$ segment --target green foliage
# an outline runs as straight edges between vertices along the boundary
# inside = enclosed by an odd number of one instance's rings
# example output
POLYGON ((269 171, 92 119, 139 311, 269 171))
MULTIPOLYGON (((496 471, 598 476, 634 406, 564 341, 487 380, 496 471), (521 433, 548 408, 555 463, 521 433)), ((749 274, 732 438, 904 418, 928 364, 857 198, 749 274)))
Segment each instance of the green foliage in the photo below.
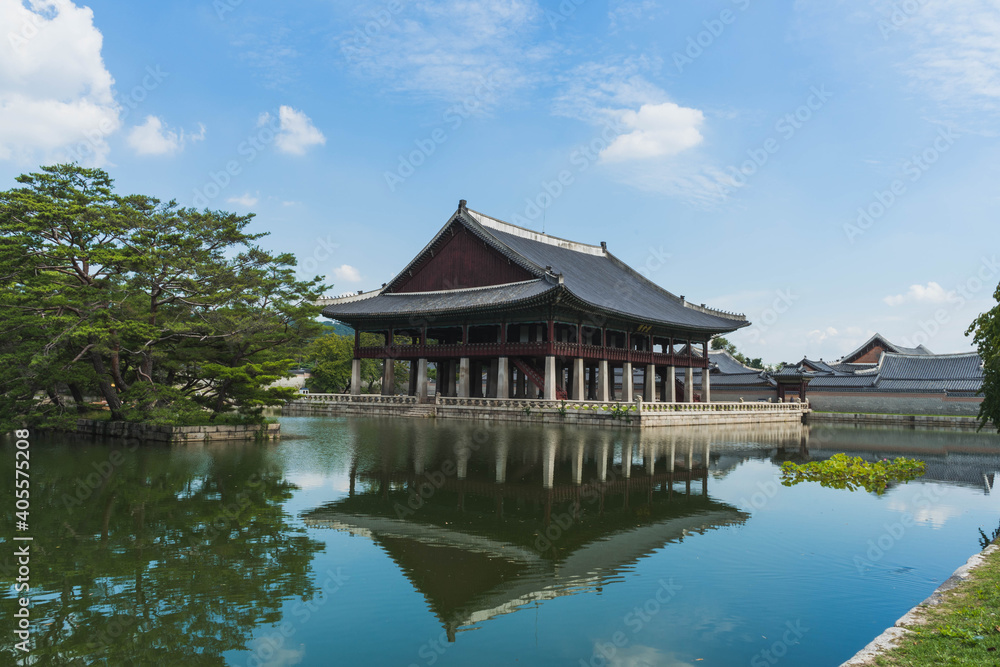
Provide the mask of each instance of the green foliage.
MULTIPOLYGON (((350 391, 352 364, 354 353, 354 335, 346 335, 330 332, 317 338, 308 346, 306 357, 312 365, 311 377, 307 380, 306 385, 311 392, 324 393, 346 393, 350 391)), ((362 393, 379 393, 381 388, 383 361, 375 359, 361 359, 361 375, 362 393)), ((394 361, 395 394, 405 393, 408 388, 408 374, 409 368, 406 362, 394 361)), ((381 346, 385 343, 381 335, 362 332, 360 343, 362 347, 381 346)), ((396 344, 406 344, 401 338, 396 344)))
MULTIPOLYGON (((224 667, 227 653, 251 648, 255 633, 281 621, 291 600, 322 602, 319 588, 324 576, 314 578, 313 559, 322 548, 288 512, 285 506, 295 488, 269 458, 269 447, 216 448, 213 452, 94 444, 84 447, 47 442, 44 456, 32 461, 33 484, 31 489, 32 529, 45 536, 45 544, 33 549, 31 580, 32 618, 40 630, 32 634, 32 662, 39 665, 176 665, 224 667)), ((12 613, 0 614, 0 628, 7 639, 0 643, 0 664, 16 665, 24 654, 14 649, 16 619, 12 613)), ((7 590, 15 584, 17 564, 12 548, 0 556, 0 582, 7 590)), ((7 498, 13 493, 13 475, 0 486, 7 498)))
POLYGON ((979 354, 983 361, 983 381, 980 393, 985 397, 979 409, 980 430, 992 423, 1000 433, 1000 285, 998 285, 993 298, 999 303, 988 311, 979 315, 972 323, 966 332, 967 336, 972 335, 979 354))
POLYGON ((302 282, 294 276, 295 257, 267 252, 256 244, 264 235, 246 231, 254 216, 182 208, 145 195, 118 195, 106 171, 58 164, 17 178, 22 187, 0 193, 0 311, 11 334, 0 341, 0 424, 61 424, 102 401, 115 420, 160 421, 199 416, 196 405, 212 419, 231 412, 245 420, 259 421, 261 408, 283 401, 291 392, 267 387, 287 373, 300 348, 320 330, 315 300, 324 288, 318 278, 302 282))
POLYGON ((723 337, 719 336, 711 340, 711 349, 726 351, 738 361, 748 367, 764 370, 765 366, 760 357, 754 358, 749 358, 738 351, 735 345, 723 337))
POLYGON ((871 463, 865 461, 859 457, 851 457, 841 452, 824 461, 799 464, 789 461, 781 464, 782 485, 790 486, 807 481, 819 482, 823 487, 852 490, 862 489, 882 495, 890 482, 907 482, 923 475, 926 467, 924 462, 904 457, 899 457, 891 461, 885 459, 871 463))
POLYGON ((635 406, 623 406, 619 403, 616 403, 611 410, 613 419, 618 420, 624 420, 630 424, 631 420, 630 412, 635 406))
POLYGON ((566 402, 565 400, 562 400, 558 409, 557 410, 561 417, 565 417, 567 413, 566 402))

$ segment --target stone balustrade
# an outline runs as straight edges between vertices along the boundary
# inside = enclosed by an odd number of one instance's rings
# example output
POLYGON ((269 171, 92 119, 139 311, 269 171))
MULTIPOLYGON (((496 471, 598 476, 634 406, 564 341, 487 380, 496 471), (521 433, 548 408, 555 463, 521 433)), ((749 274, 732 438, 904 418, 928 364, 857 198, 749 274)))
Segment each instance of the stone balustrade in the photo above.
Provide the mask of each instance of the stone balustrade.
POLYGON ((416 405, 418 401, 417 397, 399 395, 385 396, 373 394, 363 394, 359 395, 319 393, 302 393, 297 396, 295 400, 300 401, 320 403, 376 404, 387 405, 416 405))
MULTIPOLYGON (((434 401, 434 405, 476 407, 545 409, 575 411, 598 411, 613 412, 617 406, 619 411, 650 413, 673 412, 771 412, 802 413, 809 409, 808 402, 767 403, 763 402, 727 402, 695 403, 677 402, 673 403, 637 401, 628 405, 619 401, 586 401, 513 398, 509 399, 445 397, 438 395, 434 401)), ((310 393, 299 395, 295 400, 308 402, 395 405, 418 405, 417 397, 401 395, 385 396, 370 394, 355 395, 310 393)))

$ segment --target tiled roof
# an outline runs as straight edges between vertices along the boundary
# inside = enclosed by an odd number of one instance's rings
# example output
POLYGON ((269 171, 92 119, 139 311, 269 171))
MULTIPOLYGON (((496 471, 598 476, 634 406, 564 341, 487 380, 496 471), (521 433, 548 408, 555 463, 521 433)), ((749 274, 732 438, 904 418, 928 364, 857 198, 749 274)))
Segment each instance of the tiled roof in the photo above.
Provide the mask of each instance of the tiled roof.
POLYGON ((324 315, 336 319, 415 314, 487 307, 510 307, 525 299, 545 294, 548 299, 589 311, 657 324, 692 333, 721 333, 730 332, 750 324, 745 317, 692 304, 658 286, 609 253, 604 246, 593 246, 560 239, 509 224, 462 206, 418 256, 383 289, 366 298, 333 299, 325 301, 324 315), (488 245, 536 277, 535 281, 478 290, 392 294, 394 284, 455 224, 462 225, 488 245))
POLYGON ((563 276, 565 288, 580 300, 604 310, 685 327, 710 331, 731 331, 749 324, 744 317, 701 308, 685 301, 650 281, 602 248, 556 239, 514 226, 466 208, 457 215, 468 218, 512 253, 538 267, 551 267, 552 272, 563 276))
POLYGON ((879 377, 883 380, 910 380, 914 379, 927 380, 973 379, 982 379, 982 359, 975 353, 936 355, 909 355, 890 353, 884 353, 880 362, 879 377))
POLYGON ((912 348, 896 345, 889 341, 879 333, 875 333, 872 337, 852 352, 842 357, 842 359, 850 359, 857 356, 871 344, 875 342, 879 343, 882 348, 888 351, 902 354, 921 355, 934 355, 931 351, 922 344, 912 348))
POLYGON ((505 307, 537 298, 558 288, 557 284, 542 278, 524 282, 488 287, 432 292, 394 293, 378 293, 368 299, 352 300, 325 306, 323 314, 338 319, 354 315, 375 316, 382 315, 391 316, 416 312, 427 313, 444 313, 472 308, 505 307))
POLYGON ((844 375, 827 375, 823 376, 818 376, 812 379, 809 384, 809 388, 861 388, 874 387, 878 376, 871 375, 862 375, 858 376, 844 375))

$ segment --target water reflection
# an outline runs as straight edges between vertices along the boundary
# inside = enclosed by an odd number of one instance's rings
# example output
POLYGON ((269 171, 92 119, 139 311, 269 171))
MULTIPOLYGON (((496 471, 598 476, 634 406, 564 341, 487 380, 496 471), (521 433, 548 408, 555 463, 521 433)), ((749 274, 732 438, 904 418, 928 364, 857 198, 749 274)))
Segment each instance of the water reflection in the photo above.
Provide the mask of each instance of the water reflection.
MULTIPOLYGON (((295 489, 269 458, 267 446, 229 445, 201 449, 125 448, 119 445, 50 444, 35 442, 32 454, 31 521, 32 545, 31 578, 32 620, 38 624, 33 633, 32 664, 63 665, 224 665, 223 652, 243 648, 257 626, 280 620, 283 601, 291 596, 311 597, 315 590, 310 564, 320 544, 292 525, 282 506, 295 489)), ((23 658, 12 650, 13 614, 3 614, 0 626, 4 665, 23 658)), ((4 549, 2 583, 10 586, 16 577, 8 549, 4 549)))
MULTIPOLYGON (((347 421, 357 447, 351 455, 348 496, 305 513, 306 525, 337 530, 371 539, 383 549, 426 600, 452 641, 460 630, 542 600, 594 590, 619 580, 638 560, 689 535, 745 522, 749 514, 708 496, 713 443, 737 441, 746 447, 746 431, 716 427, 664 430, 660 432, 559 429, 489 429, 442 425, 396 426, 388 422, 347 421)), ((797 451, 806 448, 804 431, 795 424, 756 430, 754 445, 797 451)))

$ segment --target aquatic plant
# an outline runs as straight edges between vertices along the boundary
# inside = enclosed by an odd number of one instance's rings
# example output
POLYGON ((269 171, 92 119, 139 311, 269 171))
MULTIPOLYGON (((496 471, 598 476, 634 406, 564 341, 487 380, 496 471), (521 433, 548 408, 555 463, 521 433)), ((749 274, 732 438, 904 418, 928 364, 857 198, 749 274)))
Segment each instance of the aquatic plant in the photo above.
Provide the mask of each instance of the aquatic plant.
POLYGON ((839 452, 827 460, 800 464, 788 461, 781 465, 782 485, 789 486, 808 481, 818 482, 825 487, 843 489, 853 491, 859 488, 882 495, 890 482, 908 482, 925 474, 925 462, 903 457, 898 457, 892 461, 885 459, 873 462, 868 462, 859 457, 852 457, 839 452))

